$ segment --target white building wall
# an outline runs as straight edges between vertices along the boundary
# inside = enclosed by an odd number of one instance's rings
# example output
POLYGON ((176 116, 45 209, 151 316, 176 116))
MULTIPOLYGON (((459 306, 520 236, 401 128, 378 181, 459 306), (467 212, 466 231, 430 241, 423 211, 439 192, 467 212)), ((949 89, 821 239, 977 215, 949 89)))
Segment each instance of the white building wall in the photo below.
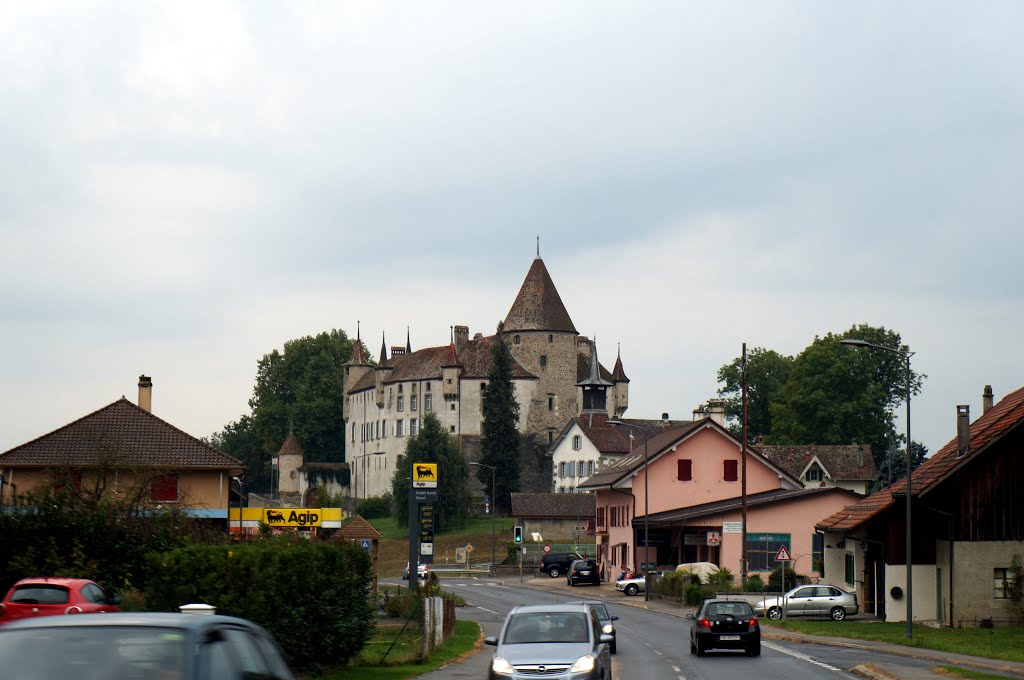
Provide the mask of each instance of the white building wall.
POLYGON ((599 451, 585 435, 579 425, 574 423, 564 437, 558 442, 552 452, 552 492, 573 493, 581 482, 599 471, 608 463, 608 457, 603 457, 599 451), (579 474, 580 462, 584 467, 583 476, 579 474), (579 449, 574 448, 574 441, 579 441, 579 449))

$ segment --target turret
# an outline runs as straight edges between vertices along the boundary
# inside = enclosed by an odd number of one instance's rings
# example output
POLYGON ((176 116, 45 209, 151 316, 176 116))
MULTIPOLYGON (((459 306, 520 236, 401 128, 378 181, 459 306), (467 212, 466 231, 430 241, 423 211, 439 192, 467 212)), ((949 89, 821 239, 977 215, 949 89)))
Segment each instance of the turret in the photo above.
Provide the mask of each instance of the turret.
POLYGON ((587 377, 577 382, 577 386, 582 389, 583 412, 607 412, 607 390, 613 383, 602 378, 600 374, 600 365, 598 359, 595 339, 590 344, 590 369, 587 377))
POLYGON ((357 320, 357 338, 353 346, 350 358, 343 365, 343 395, 342 416, 346 423, 349 418, 349 395, 354 387, 363 377, 369 373, 372 367, 367 358, 366 351, 361 341, 359 324, 357 320))
POLYGON ((378 408, 384 408, 385 396, 384 386, 390 378, 394 367, 388 362, 387 349, 383 332, 382 333, 382 343, 378 363, 375 369, 375 402, 378 408))
POLYGON ((617 357, 612 375, 613 389, 613 407, 614 417, 621 418, 628 408, 628 386, 630 381, 624 372, 621 357, 621 344, 617 349, 617 357))

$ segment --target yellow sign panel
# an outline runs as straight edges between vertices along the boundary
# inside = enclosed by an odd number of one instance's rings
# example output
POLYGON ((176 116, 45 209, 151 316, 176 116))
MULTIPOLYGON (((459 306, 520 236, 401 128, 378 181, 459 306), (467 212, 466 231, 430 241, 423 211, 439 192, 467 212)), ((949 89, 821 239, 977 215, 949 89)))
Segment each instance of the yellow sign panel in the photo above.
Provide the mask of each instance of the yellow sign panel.
POLYGON ((262 521, 272 527, 304 527, 321 526, 322 518, 321 508, 264 508, 262 521))
POLYGON ((413 463, 413 486, 416 488, 436 488, 438 479, 437 472, 437 463, 413 463))

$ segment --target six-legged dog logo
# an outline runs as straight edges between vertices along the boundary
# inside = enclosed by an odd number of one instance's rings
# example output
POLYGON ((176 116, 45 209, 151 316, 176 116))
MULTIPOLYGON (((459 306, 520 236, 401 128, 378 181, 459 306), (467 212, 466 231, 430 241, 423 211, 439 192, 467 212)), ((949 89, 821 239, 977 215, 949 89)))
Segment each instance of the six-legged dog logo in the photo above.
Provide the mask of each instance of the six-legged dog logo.
POLYGON ((424 465, 417 465, 415 469, 416 471, 416 477, 419 479, 435 479, 435 475, 432 467, 424 465))
POLYGON ((283 523, 285 520, 284 514, 282 512, 274 510, 267 510, 266 516, 268 524, 277 523, 283 523))

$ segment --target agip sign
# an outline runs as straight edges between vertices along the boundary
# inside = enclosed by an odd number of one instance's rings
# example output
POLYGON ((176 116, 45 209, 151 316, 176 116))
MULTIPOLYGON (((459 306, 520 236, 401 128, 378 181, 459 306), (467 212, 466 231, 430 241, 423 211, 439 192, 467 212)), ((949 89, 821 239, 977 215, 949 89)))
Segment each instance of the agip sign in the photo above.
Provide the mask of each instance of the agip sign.
POLYGON ((262 521, 271 527, 316 527, 321 526, 321 509, 307 508, 264 508, 262 521))

